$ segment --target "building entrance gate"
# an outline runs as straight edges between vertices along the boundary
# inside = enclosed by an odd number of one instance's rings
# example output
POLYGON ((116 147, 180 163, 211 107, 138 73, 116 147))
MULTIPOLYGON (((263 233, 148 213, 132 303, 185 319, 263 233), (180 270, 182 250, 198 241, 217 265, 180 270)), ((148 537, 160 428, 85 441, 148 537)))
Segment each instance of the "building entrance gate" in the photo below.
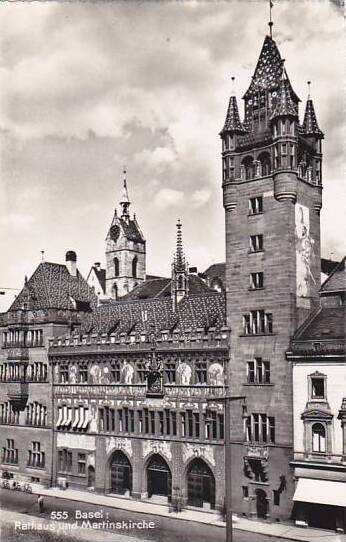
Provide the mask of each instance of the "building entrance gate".
POLYGON ((132 488, 132 468, 130 463, 128 459, 123 452, 117 451, 113 454, 110 465, 111 476, 110 491, 113 493, 124 494, 128 491, 131 492, 132 488))
POLYGON ((171 497, 171 473, 169 467, 164 459, 160 455, 156 454, 152 456, 152 457, 148 465, 147 470, 147 479, 148 495, 149 499, 152 495, 167 496, 169 501, 171 497))
POLYGON ((188 501, 189 506, 203 507, 203 503, 209 503, 212 510, 215 506, 215 480, 213 474, 207 464, 199 458, 192 461, 189 467, 187 477, 188 501))

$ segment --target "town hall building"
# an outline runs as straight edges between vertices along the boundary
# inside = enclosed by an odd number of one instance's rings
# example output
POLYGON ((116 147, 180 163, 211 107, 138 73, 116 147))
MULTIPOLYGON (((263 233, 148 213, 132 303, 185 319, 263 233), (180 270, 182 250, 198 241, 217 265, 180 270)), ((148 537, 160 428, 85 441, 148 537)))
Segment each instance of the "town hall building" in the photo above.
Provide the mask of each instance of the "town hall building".
MULTIPOLYGON (((243 97, 245 114, 242 121, 234 91, 230 98, 225 121, 220 134, 222 146, 222 184, 226 229, 226 262, 209 267, 204 275, 188 267, 183 242, 181 221, 177 221, 176 245, 169 278, 146 275, 146 241, 136 216, 132 214, 125 171, 120 208, 115 210, 105 241, 105 268, 96 262, 85 281, 77 269, 77 255, 71 250, 66 255, 66 266, 42 261, 7 312, 1 315, 0 386, 1 472, 37 483, 82 490, 171 505, 223 512, 225 491, 225 419, 222 400, 227 388, 232 396, 245 397, 245 403, 231 403, 232 507, 236 514, 275 521, 309 521, 307 509, 299 500, 303 493, 301 479, 314 478, 315 458, 326 467, 326 451, 337 464, 335 481, 345 481, 345 435, 345 390, 332 394, 334 371, 311 356, 302 360, 301 367, 294 356, 307 336, 305 323, 332 299, 321 292, 320 213, 322 206, 322 141, 324 136, 318 124, 312 99, 309 94, 301 122, 299 115, 299 101, 276 43, 271 34, 265 37, 251 82, 243 97), (328 397, 336 397, 330 406, 324 393, 315 409, 310 392, 305 406, 301 395, 297 407, 295 388, 299 374, 311 380, 318 377, 328 383, 328 397), (313 438, 321 443, 324 431, 326 441, 318 456, 309 447, 313 438), (319 434, 314 438, 311 408, 318 411, 319 434), (332 446, 331 421, 340 431, 334 452, 332 446), (301 424, 292 418, 302 416, 301 424)), ((336 375, 346 354, 341 330, 344 311, 338 310, 338 344, 336 375)), ((332 528, 344 529, 344 501, 340 499, 332 528)), ((314 342, 324 344, 315 334, 314 342)), ((344 292, 335 296, 344 300, 344 292)))

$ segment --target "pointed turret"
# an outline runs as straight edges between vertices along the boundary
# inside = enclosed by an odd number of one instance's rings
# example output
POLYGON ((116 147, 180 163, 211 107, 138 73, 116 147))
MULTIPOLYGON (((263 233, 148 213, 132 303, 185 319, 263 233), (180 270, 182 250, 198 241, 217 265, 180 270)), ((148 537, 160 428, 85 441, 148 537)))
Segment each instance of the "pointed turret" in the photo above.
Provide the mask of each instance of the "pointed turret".
POLYGON ((172 273, 171 290, 173 306, 173 310, 175 310, 177 305, 182 298, 188 293, 188 265, 186 261, 185 256, 183 249, 182 236, 182 230, 181 232, 182 225, 179 218, 176 225, 177 229, 177 233, 176 250, 173 261, 172 266, 172 273))
MULTIPOLYGON (((302 128, 304 135, 310 137, 314 137, 320 139, 324 139, 324 134, 320 129, 317 122, 316 116, 312 99, 309 92, 308 96, 304 117, 302 128)), ((310 82, 307 83, 310 85, 310 82)))
MULTIPOLYGON (((227 132, 234 134, 236 133, 243 134, 247 132, 242 123, 240 119, 237 101, 234 88, 232 86, 232 90, 230 98, 224 126, 220 134, 221 135, 227 132)), ((232 77, 232 82, 234 86, 234 79, 236 78, 232 77)))
POLYGON ((298 119, 298 110, 297 106, 294 102, 291 95, 291 87, 287 75, 285 68, 283 68, 282 73, 278 95, 273 111, 271 118, 272 119, 279 117, 289 117, 293 118, 298 119))
POLYGON ((240 120, 236 96, 231 96, 229 102, 225 123, 223 128, 220 134, 227 132, 233 133, 244 134, 247 132, 240 120))

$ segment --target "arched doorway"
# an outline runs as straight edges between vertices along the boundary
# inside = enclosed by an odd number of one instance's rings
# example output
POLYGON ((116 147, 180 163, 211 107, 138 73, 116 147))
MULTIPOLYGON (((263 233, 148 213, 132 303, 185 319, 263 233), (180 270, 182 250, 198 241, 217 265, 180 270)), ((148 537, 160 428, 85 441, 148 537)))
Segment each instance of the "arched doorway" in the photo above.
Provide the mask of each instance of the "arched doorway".
POLYGON ((95 470, 93 466, 89 466, 88 468, 87 487, 90 488, 94 488, 95 484, 95 470))
POLYGON ((124 494, 132 491, 132 468, 130 463, 128 459, 122 451, 118 450, 112 454, 110 462, 110 492, 120 494, 124 494))
POLYGON ((215 478, 209 466, 201 458, 196 458, 189 465, 187 473, 187 482, 188 504, 189 506, 203 507, 204 503, 209 503, 211 509, 215 509, 215 478))
POLYGON ((261 489, 257 489, 256 492, 256 503, 257 517, 259 518, 266 519, 268 516, 268 501, 267 496, 265 491, 261 489))
POLYGON ((147 469, 147 480, 148 496, 149 498, 155 495, 168 497, 169 501, 171 497, 171 472, 169 467, 163 457, 158 454, 154 454, 151 458, 148 464, 147 469))

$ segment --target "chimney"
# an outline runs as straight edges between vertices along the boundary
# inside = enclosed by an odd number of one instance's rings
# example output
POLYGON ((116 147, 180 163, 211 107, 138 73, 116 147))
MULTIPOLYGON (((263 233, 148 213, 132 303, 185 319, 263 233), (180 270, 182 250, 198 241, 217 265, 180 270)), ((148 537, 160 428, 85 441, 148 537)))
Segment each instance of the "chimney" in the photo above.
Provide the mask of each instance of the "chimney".
POLYGON ((76 265, 77 257, 76 253, 73 251, 68 251, 65 256, 66 266, 71 276, 76 277, 77 275, 77 269, 76 265))
POLYGON ((101 267, 101 263, 99 262, 95 262, 94 264, 94 268, 95 267, 97 271, 99 271, 101 267))
POLYGON ((193 266, 195 267, 189 267, 189 274, 192 275, 196 275, 198 274, 197 267, 193 266))

